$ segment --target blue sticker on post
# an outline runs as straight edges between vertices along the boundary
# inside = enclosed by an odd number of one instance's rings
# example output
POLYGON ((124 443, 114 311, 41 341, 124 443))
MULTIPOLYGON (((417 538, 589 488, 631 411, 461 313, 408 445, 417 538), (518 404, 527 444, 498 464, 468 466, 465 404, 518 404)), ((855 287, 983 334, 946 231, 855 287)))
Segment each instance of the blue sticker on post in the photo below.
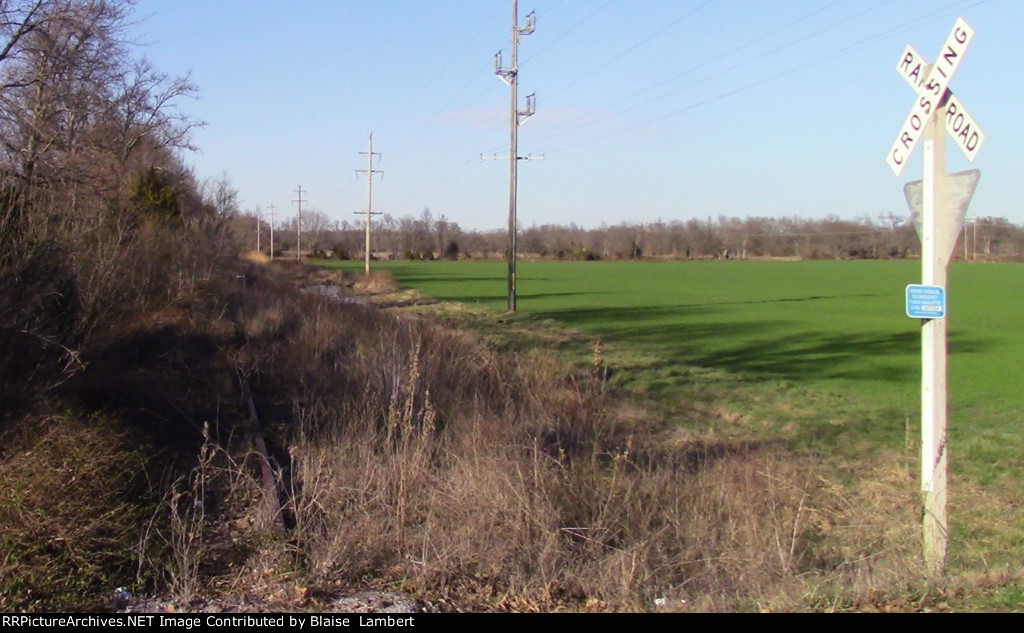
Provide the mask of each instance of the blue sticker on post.
POLYGON ((906 313, 908 317, 927 319, 944 318, 946 314, 946 301, 945 288, 941 286, 921 285, 910 284, 906 288, 906 313))

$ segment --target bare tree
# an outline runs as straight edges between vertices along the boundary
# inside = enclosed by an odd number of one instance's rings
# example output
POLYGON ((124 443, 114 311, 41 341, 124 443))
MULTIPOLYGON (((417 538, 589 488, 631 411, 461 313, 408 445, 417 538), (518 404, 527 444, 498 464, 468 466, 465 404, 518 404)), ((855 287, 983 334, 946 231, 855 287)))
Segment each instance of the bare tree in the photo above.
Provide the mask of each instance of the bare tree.
POLYGON ((303 213, 302 220, 302 233, 309 236, 310 246, 310 251, 323 251, 323 235, 330 225, 330 219, 325 213, 319 210, 314 209, 303 213))
MULTIPOLYGON (((189 132, 198 124, 177 109, 181 98, 193 96, 195 88, 187 78, 173 78, 158 72, 146 60, 136 60, 124 35, 133 0, 0 0, 0 324, 0 363, 24 356, 22 339, 30 339, 37 350, 32 371, 77 357, 75 349, 87 344, 95 328, 110 326, 117 314, 130 315, 181 295, 222 261, 214 254, 224 247, 218 218, 236 205, 235 193, 226 186, 205 201, 194 178, 176 152, 190 146, 189 132)), ((0 380, 15 375, 0 371, 0 380)))
MULTIPOLYGON (((32 200, 32 214, 23 214, 22 229, 37 228, 36 237, 25 242, 73 251, 78 297, 86 313, 95 314, 118 297, 117 286, 129 296, 140 297, 126 287, 132 276, 118 271, 140 252, 140 240, 154 240, 139 232, 148 218, 190 222, 193 229, 209 217, 205 200, 185 194, 196 189, 194 178, 183 167, 175 152, 189 146, 189 131, 197 124, 178 109, 179 98, 193 96, 195 88, 187 78, 174 79, 156 71, 146 60, 135 60, 123 34, 134 3, 128 0, 41 0, 37 2, 0 1, 0 38, 4 38, 0 58, 0 167, 5 184, 16 189, 25 200, 32 200)), ((212 207, 223 214, 236 203, 224 187, 211 198, 212 207)))
POLYGON ((233 188, 226 174, 222 175, 214 179, 207 180, 203 185, 203 193, 204 197, 214 208, 219 216, 226 217, 231 217, 239 214, 238 199, 238 193, 237 189, 233 188))
POLYGON ((121 76, 121 83, 113 101, 113 119, 119 125, 117 138, 119 158, 126 163, 132 151, 145 139, 157 147, 171 147, 181 149, 195 149, 191 142, 190 133, 192 129, 203 124, 180 111, 179 103, 182 98, 195 98, 198 89, 188 76, 174 77, 155 71, 148 60, 141 59, 135 61, 121 76))

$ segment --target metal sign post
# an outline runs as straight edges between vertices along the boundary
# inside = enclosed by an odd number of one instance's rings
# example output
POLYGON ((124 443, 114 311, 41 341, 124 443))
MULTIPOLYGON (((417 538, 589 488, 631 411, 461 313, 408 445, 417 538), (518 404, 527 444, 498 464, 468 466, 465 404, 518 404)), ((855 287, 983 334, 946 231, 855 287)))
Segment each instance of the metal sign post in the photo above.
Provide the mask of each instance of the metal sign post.
POLYGON ((951 192, 955 196, 957 186, 947 187, 948 178, 945 169, 945 127, 969 160, 973 160, 985 138, 980 129, 948 87, 974 35, 974 31, 962 18, 958 18, 935 63, 928 65, 914 49, 908 46, 897 65, 897 70, 917 92, 917 98, 886 158, 896 175, 900 174, 917 143, 923 139, 923 178, 918 199, 914 182, 905 189, 912 209, 920 212, 922 250, 922 286, 908 287, 908 314, 922 319, 922 411, 921 484, 924 495, 923 548, 928 573, 935 579, 945 574, 948 543, 947 497, 948 487, 947 430, 948 422, 946 304, 947 266, 979 173, 975 171, 966 199, 952 201, 958 208, 949 214, 951 192), (941 296, 941 311, 935 311, 933 316, 922 316, 936 307, 928 302, 927 296, 941 296), (921 209, 913 209, 919 199, 921 209))

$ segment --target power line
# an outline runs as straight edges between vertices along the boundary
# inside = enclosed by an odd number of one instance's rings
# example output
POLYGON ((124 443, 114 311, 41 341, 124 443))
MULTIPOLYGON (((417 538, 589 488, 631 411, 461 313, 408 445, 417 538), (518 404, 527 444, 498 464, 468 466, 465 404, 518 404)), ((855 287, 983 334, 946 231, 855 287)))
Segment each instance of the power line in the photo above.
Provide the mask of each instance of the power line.
MULTIPOLYGON (((774 34, 792 26, 830 8, 844 0, 836 0, 821 8, 816 9, 789 23, 744 44, 720 56, 679 73, 675 76, 641 90, 639 94, 652 90, 699 68, 710 64, 769 37, 774 34)), ((639 48, 642 44, 652 40, 708 4, 705 2, 657 31, 645 37, 641 41, 634 44, 612 58, 606 61, 590 72, 587 76, 594 74, 612 62, 639 48)), ((550 128, 545 132, 538 133, 540 138, 551 138, 602 122, 619 114, 633 110, 634 106, 624 111, 607 115, 595 121, 583 124, 578 120, 571 124, 567 123, 554 127, 555 131, 568 125, 574 125, 570 129, 552 134, 550 128)), ((459 146, 448 150, 444 155, 453 155, 459 150, 472 144, 489 131, 497 128, 501 124, 496 124, 487 128, 479 135, 459 146)), ((609 0, 576 24, 562 33, 559 37, 563 36, 588 20, 614 0, 609 0)), ((411 172, 416 173, 423 167, 427 165, 437 165, 438 155, 433 155, 430 160, 413 167, 411 172)), ((456 118, 467 110, 469 106, 487 92, 487 88, 479 93, 453 117, 456 118)), ((557 90, 555 94, 562 93, 583 78, 570 83, 557 90)), ((630 97, 616 101, 612 105, 628 101, 636 96, 635 94, 630 97)), ((423 139, 429 133, 423 133, 413 140, 423 139)), ((668 95, 662 95, 651 102, 658 100, 668 95)), ((755 58, 744 63, 751 63, 759 58, 755 58)), ((692 83, 682 88, 689 87, 696 84, 692 83)), ((535 58, 538 54, 534 54, 529 59, 535 58)), ((553 44, 549 44, 543 50, 549 47, 553 44)), ((440 122, 434 128, 440 127, 440 122)), ((431 191, 436 187, 430 186, 431 191)), ((458 171, 465 171, 461 167, 458 171)), ((520 62, 519 67, 524 63, 520 62)), ((888 2, 892 0, 884 0, 888 2)))
MULTIPOLYGON (((603 107, 602 109, 608 109, 633 100, 642 95, 679 79, 699 69, 731 56, 742 50, 767 39, 793 26, 829 9, 846 0, 834 0, 833 2, 805 14, 798 18, 717 56, 695 65, 691 66, 672 76, 634 92, 603 107)), ((664 95, 657 98, 605 117, 590 123, 596 123, 632 110, 643 105, 646 105, 669 95, 664 95)), ((565 91, 568 86, 563 86, 554 93, 551 98, 565 91)), ((682 90, 701 82, 695 82, 682 87, 682 90)), ((558 129, 570 124, 564 123, 552 129, 558 129)), ((583 120, 595 115, 584 115, 583 120)), ((583 121, 577 120, 575 124, 580 125, 583 121)), ((732 69, 727 69, 718 73, 727 72, 732 69)), ((548 128, 547 133, 551 132, 552 128, 548 128)))
MULTIPOLYGON (((433 119, 435 123, 425 129, 418 129, 414 134, 398 143, 393 151, 397 154, 437 131, 443 124, 441 117, 448 109, 452 103, 488 70, 487 64, 472 73, 468 80, 445 101, 429 119, 433 119)), ((437 81, 447 70, 453 66, 455 61, 462 58, 484 31, 478 28, 471 37, 462 41, 462 45, 450 58, 446 63, 438 65, 436 72, 423 82, 422 86, 415 92, 422 95, 430 87, 436 85, 437 81)), ((484 95, 489 90, 481 90, 458 110, 455 117, 460 116, 471 105, 484 95)), ((490 22, 496 19, 501 9, 497 5, 485 22, 490 22)))
MULTIPOLYGON (((892 2, 894 0, 883 0, 873 6, 825 26, 811 33, 795 38, 772 49, 736 63, 707 76, 696 80, 653 98, 606 115, 588 123, 577 122, 575 127, 553 134, 549 133, 547 138, 568 133, 587 126, 596 124, 656 102, 698 85, 719 77, 740 68, 762 60, 778 52, 843 24, 892 2)), ((819 9, 799 19, 727 52, 717 57, 692 67, 668 79, 661 81, 611 105, 631 100, 637 96, 669 83, 698 69, 729 56, 786 28, 811 17, 825 9, 819 9)), ((837 4, 833 1, 826 9, 837 4)))
MULTIPOLYGON (((599 137, 574 141, 549 153, 561 151, 627 132, 663 119, 682 114, 698 107, 712 103, 842 56, 864 43, 873 41, 904 28, 908 25, 930 21, 937 12, 962 3, 954 2, 912 21, 874 35, 769 76, 750 82, 657 114, 640 122, 626 125, 610 132, 601 132, 599 137)), ((713 58, 682 71, 669 78, 647 87, 625 98, 615 101, 612 105, 635 101, 637 97, 667 85, 681 77, 719 61, 825 11, 838 4, 838 0, 815 9, 784 25, 713 58)), ((632 106, 595 120, 591 117, 565 124, 554 131, 550 129, 538 134, 538 138, 552 138, 573 132, 594 128, 602 122, 672 96, 710 79, 702 78, 632 106)), ((772 49, 727 67, 720 74, 751 64, 856 18, 885 4, 884 2, 873 5, 812 32, 792 39, 772 49)), ((465 173, 475 161, 475 157, 458 163, 451 176, 436 179, 417 192, 405 193, 404 197, 420 192, 434 190, 446 181, 465 173)), ((458 147, 449 149, 440 154, 434 153, 429 161, 415 167, 411 173, 417 173, 427 165, 436 166, 447 157, 457 155, 460 149, 478 142, 474 137, 458 147)), ((416 146, 434 130, 429 129, 406 140, 404 147, 416 146)), ((628 54, 666 29, 665 27, 624 50, 618 57, 628 54)), ((562 34, 569 33, 610 4, 609 0, 562 34)), ((577 83, 579 78, 562 87, 553 94, 564 93, 577 83)), ((484 88, 459 113, 465 112, 470 104, 485 94, 489 88, 484 88)), ((485 135, 501 125, 496 124, 485 129, 478 137, 485 135)), ((554 44, 550 43, 528 59, 537 59, 540 53, 554 44)), ((466 87, 475 81, 475 77, 468 80, 466 87)), ((438 121, 433 128, 439 128, 443 123, 438 121)), ((985 0, 968 6, 983 4, 985 0)), ((617 58, 611 58, 602 67, 617 58)))
MULTIPOLYGON (((941 19, 936 14, 960 3, 953 2, 924 16, 906 22, 880 32, 836 50, 816 57, 811 60, 772 75, 766 76, 743 85, 691 103, 681 108, 657 115, 636 123, 577 142, 550 152, 555 153, 628 132, 692 110, 794 74, 808 68, 828 62, 860 48, 867 44, 899 32, 909 26, 941 19)), ((671 93, 615 113, 606 116, 596 121, 545 136, 542 132, 541 138, 552 138, 588 127, 661 99, 708 80, 709 77, 691 83, 671 93)), ((794 41, 725 69, 726 72, 760 59, 794 43, 794 41)), ((844 22, 892 1, 887 0, 840 22, 844 22)), ((818 34, 837 25, 836 23, 813 33, 818 34)), ((975 6, 991 0, 980 0, 975 6)), ((811 36, 805 36, 798 39, 803 40, 811 36)))
POLYGON ((654 33, 646 37, 614 56, 599 65, 591 71, 580 76, 568 84, 557 90, 552 93, 549 98, 553 98, 569 88, 594 75, 612 63, 627 55, 643 45, 661 35, 710 4, 713 0, 707 0, 700 5, 676 19, 654 33))
MULTIPOLYGON (((561 33, 547 44, 536 51, 524 60, 520 61, 520 67, 524 66, 530 61, 537 57, 550 48, 564 39, 570 33, 578 28, 615 1, 616 0, 607 0, 607 1, 585 17, 561 33)), ((551 7, 546 12, 551 13, 551 7)))

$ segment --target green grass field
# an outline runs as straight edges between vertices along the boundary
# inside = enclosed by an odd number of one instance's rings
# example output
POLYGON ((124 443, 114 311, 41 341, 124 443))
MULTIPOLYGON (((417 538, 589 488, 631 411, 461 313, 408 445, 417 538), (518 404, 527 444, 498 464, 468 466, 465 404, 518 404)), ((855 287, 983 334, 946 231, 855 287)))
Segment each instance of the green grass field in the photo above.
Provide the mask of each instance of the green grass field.
MULTIPOLYGON (((904 287, 920 281, 920 263, 909 261, 733 262, 522 262, 518 268, 519 317, 528 321, 550 320, 602 338, 610 355, 624 368, 618 377, 667 402, 678 392, 681 399, 726 405, 770 435, 779 434, 830 450, 867 444, 897 447, 916 439, 920 407, 920 321, 904 316, 904 287)), ((1018 368, 1024 349, 1020 320, 1024 313, 1024 267, 1016 264, 956 264, 951 267, 949 293, 951 448, 954 469, 986 482, 1020 475, 1024 442, 1017 420, 1024 403, 1018 368)), ((381 262, 375 268, 390 271, 402 285, 439 300, 467 303, 502 311, 506 303, 506 265, 501 262, 381 262)), ((340 265, 353 272, 362 271, 357 261, 340 265)))

